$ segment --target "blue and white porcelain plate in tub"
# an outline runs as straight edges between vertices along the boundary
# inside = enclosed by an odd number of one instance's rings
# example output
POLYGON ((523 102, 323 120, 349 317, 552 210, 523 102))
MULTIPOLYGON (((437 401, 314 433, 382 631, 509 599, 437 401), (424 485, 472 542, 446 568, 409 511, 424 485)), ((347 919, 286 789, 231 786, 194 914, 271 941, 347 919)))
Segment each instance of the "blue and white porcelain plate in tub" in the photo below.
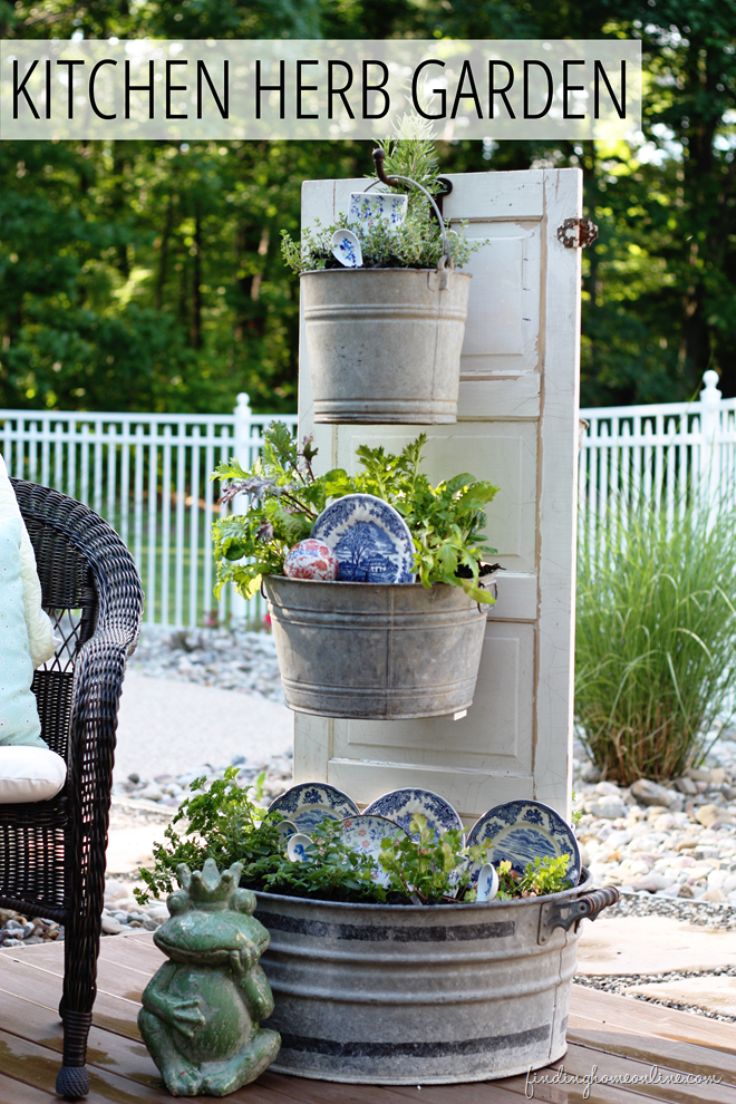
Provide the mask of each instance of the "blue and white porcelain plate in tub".
POLYGON ((402 788, 383 795, 370 804, 365 810, 366 814, 375 814, 387 817, 417 839, 417 835, 409 830, 412 817, 416 814, 424 816, 428 826, 438 837, 448 830, 457 830, 463 832, 464 826, 456 810, 443 798, 432 791, 416 788, 402 788))
POLYGON ((539 857, 558 856, 567 853, 570 857, 567 874, 573 885, 577 885, 580 879, 581 867, 580 851, 572 829, 556 811, 543 803, 531 800, 516 800, 495 807, 487 811, 473 826, 468 835, 468 845, 488 844, 487 860, 495 865, 504 860, 510 860, 514 869, 521 873, 528 863, 539 857))
POLYGON ((325 508, 314 523, 311 535, 331 548, 339 563, 339 581, 397 584, 413 582, 414 545, 408 526, 396 509, 378 497, 367 494, 351 494, 338 499, 325 508))
POLYGON ((342 836, 344 841, 353 851, 370 855, 374 861, 375 871, 372 877, 376 883, 384 886, 388 884, 388 876, 381 867, 378 860, 381 852, 382 839, 399 837, 405 834, 397 824, 381 816, 365 814, 344 819, 342 823, 342 836))
POLYGON ((278 811, 296 826, 299 832, 308 834, 325 818, 340 820, 358 814, 358 808, 348 795, 328 784, 308 782, 295 785, 272 802, 269 807, 269 811, 278 811))

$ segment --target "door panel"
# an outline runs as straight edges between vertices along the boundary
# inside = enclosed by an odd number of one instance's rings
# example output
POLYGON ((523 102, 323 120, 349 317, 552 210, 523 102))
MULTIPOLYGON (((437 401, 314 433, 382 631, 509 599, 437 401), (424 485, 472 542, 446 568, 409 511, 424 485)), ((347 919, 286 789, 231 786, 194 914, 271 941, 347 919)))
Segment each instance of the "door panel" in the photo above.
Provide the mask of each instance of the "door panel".
MULTIPOLYGON (((436 480, 466 470, 501 487, 489 510, 488 537, 505 569, 498 579, 498 602, 490 611, 475 702, 464 719, 440 718, 411 722, 351 722, 295 717, 295 773, 298 780, 326 778, 364 804, 393 787, 420 784, 443 794, 470 820, 498 801, 533 795, 568 813, 571 765, 574 526, 577 433, 580 252, 563 248, 555 234, 563 219, 581 215, 581 173, 577 170, 537 170, 526 172, 453 175, 454 190, 444 204, 447 218, 467 221, 470 237, 491 239, 471 260, 473 279, 463 353, 458 425, 427 427, 426 471, 436 480)), ((300 369, 300 432, 315 432, 321 466, 352 466, 355 446, 365 441, 396 450, 423 428, 395 426, 313 426, 306 346, 302 341, 300 369)), ((306 182, 303 192, 303 223, 330 222, 364 180, 306 182)))

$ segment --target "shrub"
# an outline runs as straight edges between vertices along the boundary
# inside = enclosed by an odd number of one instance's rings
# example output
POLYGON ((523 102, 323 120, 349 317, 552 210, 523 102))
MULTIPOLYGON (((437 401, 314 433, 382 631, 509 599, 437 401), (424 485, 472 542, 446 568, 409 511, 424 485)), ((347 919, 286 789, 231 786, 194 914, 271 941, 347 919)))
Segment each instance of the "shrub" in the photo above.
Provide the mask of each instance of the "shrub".
POLYGON ((588 751, 605 776, 626 785, 641 777, 665 780, 679 776, 689 766, 702 760, 717 725, 733 713, 730 700, 736 681, 736 610, 734 606, 736 563, 736 515, 731 507, 715 512, 691 502, 668 521, 657 505, 640 504, 625 523, 614 526, 602 553, 595 558, 585 546, 581 549, 578 589, 576 664, 576 713, 588 751))

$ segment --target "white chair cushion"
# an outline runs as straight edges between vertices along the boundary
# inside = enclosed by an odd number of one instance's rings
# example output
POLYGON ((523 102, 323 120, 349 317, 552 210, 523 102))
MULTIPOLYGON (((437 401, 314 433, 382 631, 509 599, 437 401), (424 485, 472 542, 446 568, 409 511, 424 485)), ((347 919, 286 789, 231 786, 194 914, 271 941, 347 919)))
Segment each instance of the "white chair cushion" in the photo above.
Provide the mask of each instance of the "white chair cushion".
POLYGON ((36 700, 31 690, 33 674, 27 627, 24 614, 23 587, 20 567, 21 519, 10 515, 0 515, 0 745, 34 745, 43 750, 45 746, 40 734, 41 730, 36 700))
POLYGON ((61 791, 66 779, 66 765, 62 757, 47 748, 15 745, 0 747, 0 804, 14 804, 49 800, 61 791))
POLYGON ((53 657, 57 648, 51 621, 42 608, 42 592, 33 548, 21 514, 3 457, 0 454, 0 517, 14 516, 20 520, 21 526, 20 551, 20 569, 23 588, 24 613, 27 627, 32 665, 36 668, 53 657))

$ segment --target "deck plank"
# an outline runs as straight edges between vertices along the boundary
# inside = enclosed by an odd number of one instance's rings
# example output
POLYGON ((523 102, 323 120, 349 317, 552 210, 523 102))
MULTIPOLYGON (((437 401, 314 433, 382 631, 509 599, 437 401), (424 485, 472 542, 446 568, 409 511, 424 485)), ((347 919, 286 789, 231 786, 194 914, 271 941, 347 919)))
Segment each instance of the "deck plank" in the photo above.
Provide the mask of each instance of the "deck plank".
MULTIPOLYGON (((604 1104, 736 1104, 736 1030, 731 1025, 583 987, 573 986, 568 1052, 560 1064, 568 1074, 586 1078, 595 1066, 599 1076, 637 1078, 639 1083, 598 1085, 588 1097, 583 1084, 571 1085, 531 1082, 522 1076, 499 1081, 449 1086, 371 1086, 307 1080, 268 1072, 255 1083, 228 1097, 235 1104, 406 1104, 410 1098, 421 1104, 520 1104, 533 1087, 533 1099, 551 1104, 583 1104, 587 1099, 604 1104), (673 1082, 646 1084, 646 1075, 655 1064, 664 1078, 691 1072, 724 1078, 722 1084, 677 1085, 673 1082)), ((89 1055, 92 1090, 88 1104, 136 1104, 139 1100, 159 1104, 172 1098, 162 1089, 158 1073, 136 1030, 139 994, 162 960, 149 932, 103 940, 99 968, 99 983, 89 1055)), ((63 968, 63 944, 0 951, 0 1104, 41 1104, 52 1099, 62 1037, 57 1011, 63 968)))
POLYGON ((573 983, 569 1027, 572 1032, 591 1023, 639 1034, 645 1037, 651 1034, 677 1041, 686 1042, 724 1051, 729 1055, 736 1053, 736 1024, 718 1021, 643 1001, 633 997, 620 996, 573 983))

